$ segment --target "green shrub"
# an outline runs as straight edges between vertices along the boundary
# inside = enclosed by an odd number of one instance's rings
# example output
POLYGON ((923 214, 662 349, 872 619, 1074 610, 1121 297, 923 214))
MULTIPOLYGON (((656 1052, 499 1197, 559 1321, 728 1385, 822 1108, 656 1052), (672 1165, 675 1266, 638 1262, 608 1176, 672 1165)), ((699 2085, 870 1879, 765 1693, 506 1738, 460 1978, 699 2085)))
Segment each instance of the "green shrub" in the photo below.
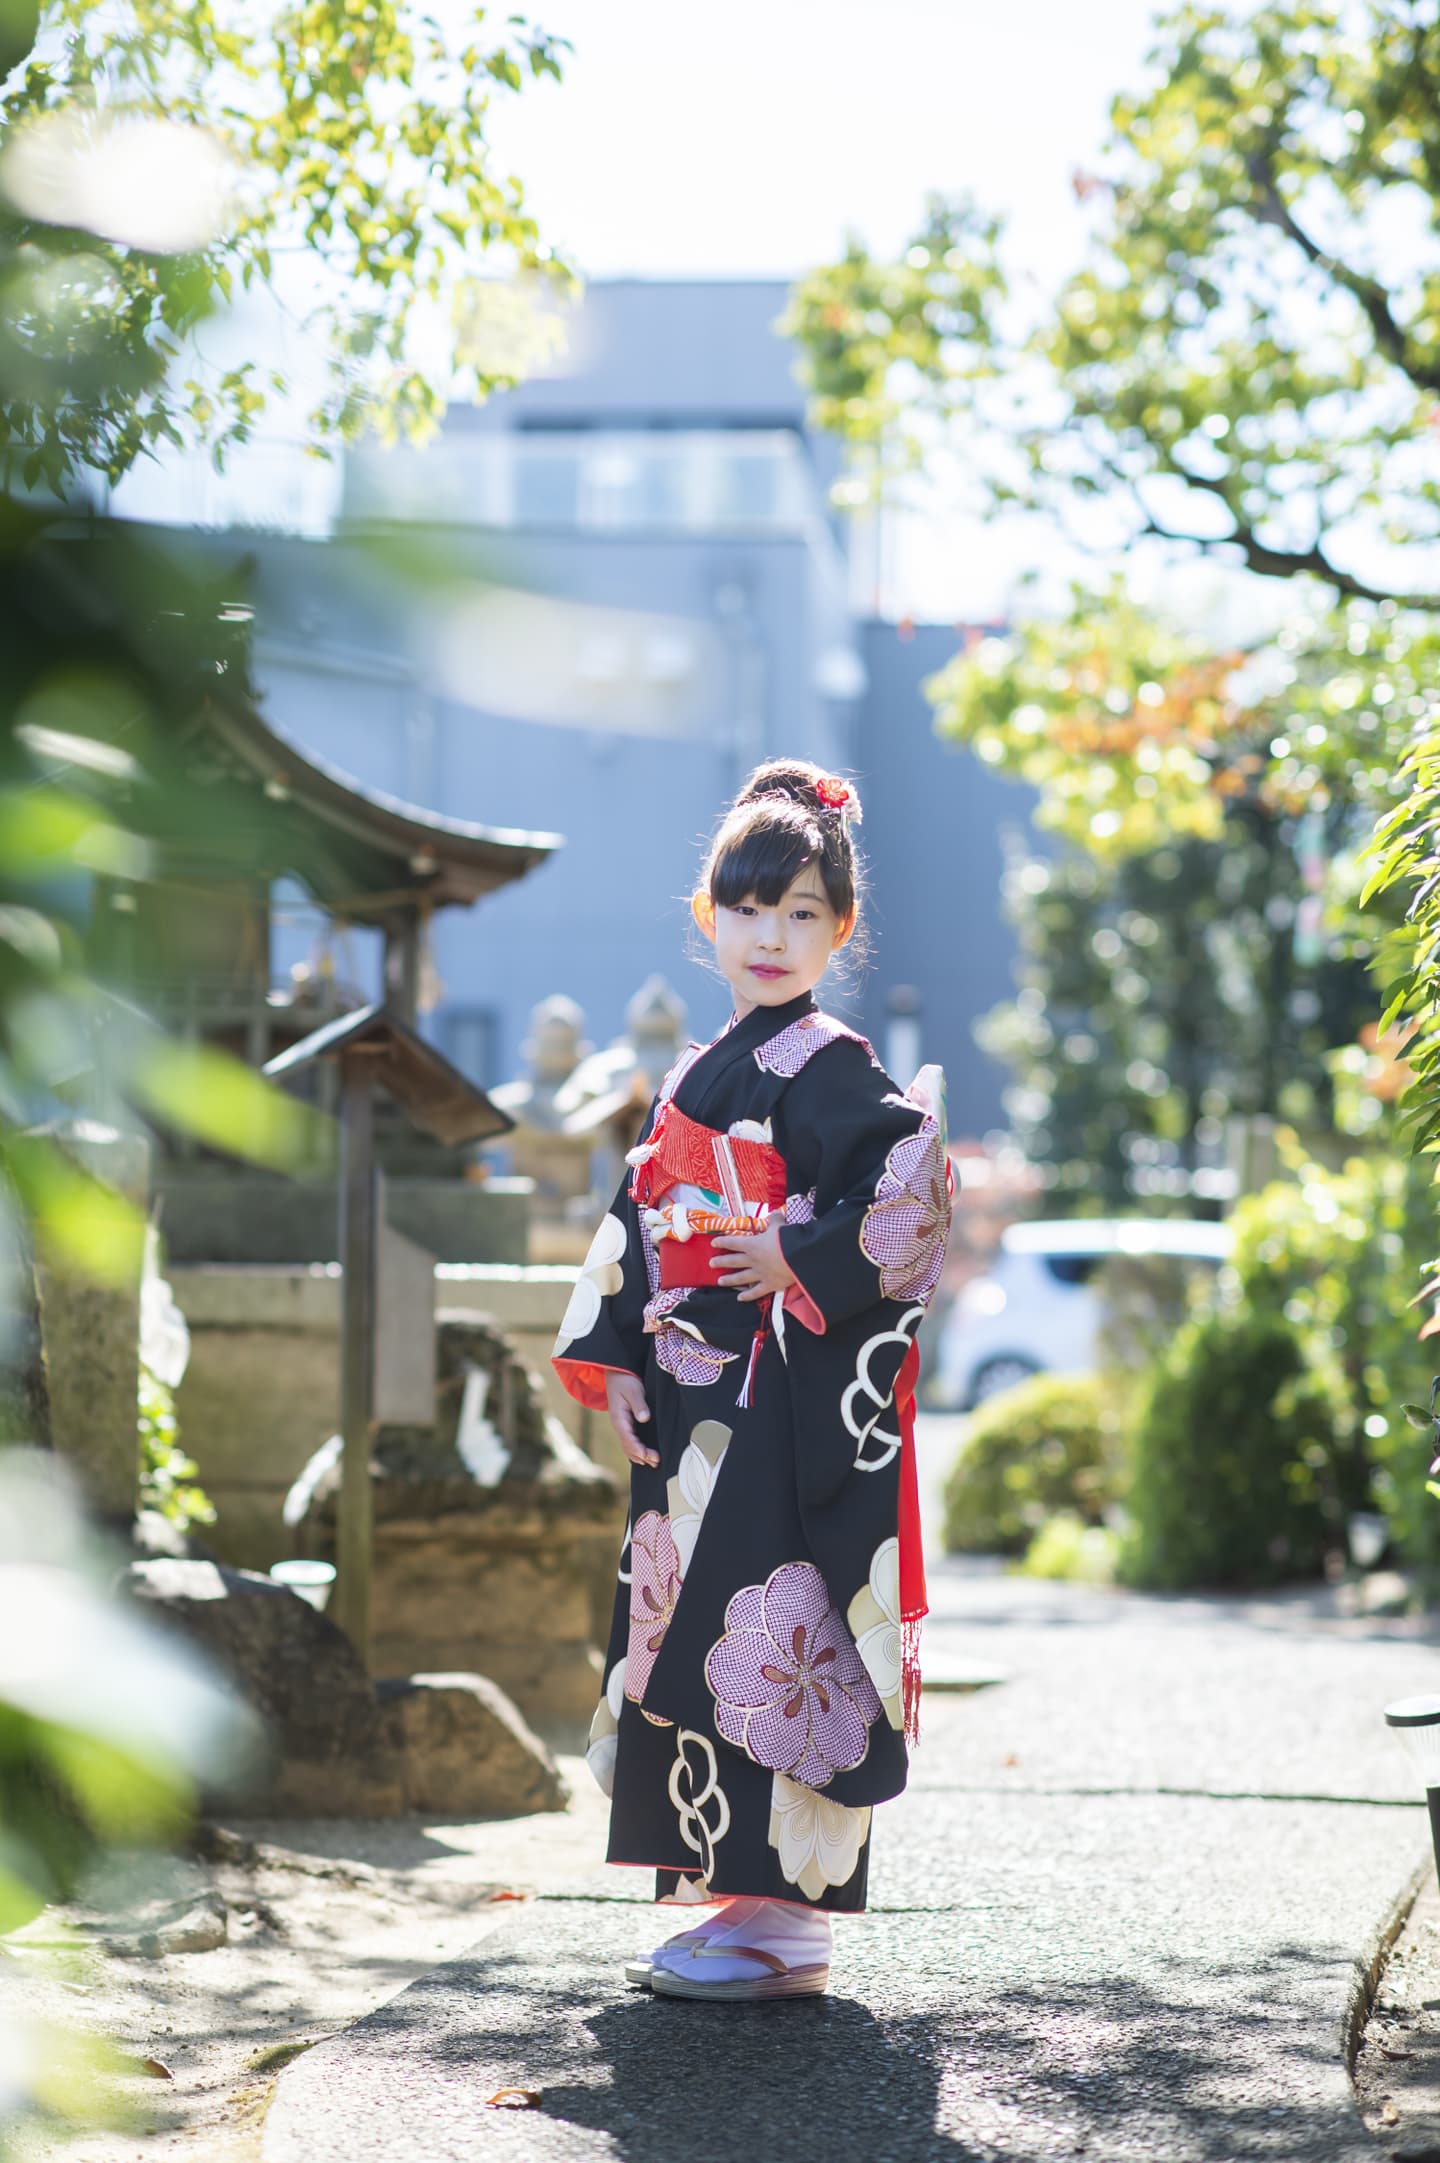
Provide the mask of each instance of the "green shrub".
POLYGON ((1119 1574, 1130 1584, 1156 1589, 1269 1583, 1314 1574, 1343 1533, 1343 1511, 1336 1469, 1347 1453, 1350 1407, 1335 1375, 1309 1365, 1297 1329, 1283 1319, 1239 1305, 1186 1325, 1157 1366, 1132 1440, 1133 1464, 1119 1574))
POLYGON ((1119 1537, 1109 1526, 1088 1524, 1072 1512, 1063 1511, 1048 1520, 1033 1537, 1019 1566, 1020 1573, 1031 1577, 1109 1585, 1113 1583, 1117 1572, 1119 1537))
POLYGON ((1418 1436, 1405 1424, 1400 1404, 1428 1398, 1432 1351, 1417 1338, 1425 1310, 1413 1304, 1437 1237, 1434 1160, 1401 1159, 1382 1152, 1352 1156, 1338 1172, 1312 1162, 1292 1144, 1285 1150, 1293 1176, 1242 1200, 1234 1211, 1235 1267, 1241 1301, 1254 1312, 1283 1320, 1297 1331, 1311 1366, 1330 1364, 1342 1375, 1350 1406, 1352 1445, 1336 1469, 1345 1509, 1380 1508, 1405 1558, 1420 1565, 1440 1561, 1440 1511, 1426 1490, 1430 1452, 1427 1436, 1418 1436))
POLYGON ((1022 1553, 1045 1520, 1062 1510, 1072 1511, 1083 1523, 1098 1523, 1117 1490, 1114 1442, 1102 1410, 1100 1384, 1094 1375, 1053 1375, 1046 1372, 987 1399, 971 1419, 965 1441, 944 1490, 944 1544, 949 1552, 1022 1553))

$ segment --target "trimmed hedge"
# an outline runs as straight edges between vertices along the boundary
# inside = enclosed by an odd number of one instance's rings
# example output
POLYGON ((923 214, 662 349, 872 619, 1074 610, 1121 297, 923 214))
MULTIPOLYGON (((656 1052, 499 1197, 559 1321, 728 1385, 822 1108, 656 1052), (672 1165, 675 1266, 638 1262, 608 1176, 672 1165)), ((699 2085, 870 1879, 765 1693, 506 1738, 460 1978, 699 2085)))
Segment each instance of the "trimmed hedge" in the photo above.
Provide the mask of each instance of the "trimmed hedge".
POLYGON ((966 1440, 944 1489, 944 1545, 949 1552, 1022 1554, 1041 1525, 1057 1512, 1071 1512, 1084 1524, 1099 1523, 1117 1488, 1115 1453, 1102 1407, 1098 1377, 1044 1373, 987 1399, 971 1419, 966 1440))
POLYGON ((1157 1366, 1134 1433, 1132 1476, 1126 1501, 1129 1523, 1119 1562, 1123 1582, 1152 1589, 1265 1584, 1318 1574, 1328 1549, 1344 1536, 1339 1470, 1347 1452, 1351 1409, 1331 1374, 1308 1363, 1296 1328, 1279 1317, 1242 1308, 1213 1314, 1183 1328, 1157 1366))

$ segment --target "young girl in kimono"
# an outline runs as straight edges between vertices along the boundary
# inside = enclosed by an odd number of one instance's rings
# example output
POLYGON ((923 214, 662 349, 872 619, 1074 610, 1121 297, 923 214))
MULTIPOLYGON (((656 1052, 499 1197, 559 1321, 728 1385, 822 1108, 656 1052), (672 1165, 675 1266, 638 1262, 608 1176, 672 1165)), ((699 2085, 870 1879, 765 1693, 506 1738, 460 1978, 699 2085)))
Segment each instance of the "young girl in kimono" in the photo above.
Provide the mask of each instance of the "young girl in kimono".
POLYGON ((571 1298, 553 1357, 565 1387, 583 1404, 608 1413, 634 1471, 604 1691, 591 1731, 589 1762, 612 1799, 609 1861, 655 1867, 659 1901, 704 1904, 715 1912, 627 1967, 627 1979, 666 1995, 725 2000, 817 1994, 828 1986, 832 1914, 864 1910, 873 1807, 903 1790, 918 1701, 918 1625, 925 1608, 912 1436, 916 1329, 941 1271, 949 1219, 949 1177, 938 1076, 932 1068, 902 1094, 860 1035, 818 1009, 814 990, 858 923, 854 788, 804 761, 777 760, 756 769, 720 826, 691 907, 734 998, 734 1017, 710 1046, 689 1046, 663 1083, 571 1298))

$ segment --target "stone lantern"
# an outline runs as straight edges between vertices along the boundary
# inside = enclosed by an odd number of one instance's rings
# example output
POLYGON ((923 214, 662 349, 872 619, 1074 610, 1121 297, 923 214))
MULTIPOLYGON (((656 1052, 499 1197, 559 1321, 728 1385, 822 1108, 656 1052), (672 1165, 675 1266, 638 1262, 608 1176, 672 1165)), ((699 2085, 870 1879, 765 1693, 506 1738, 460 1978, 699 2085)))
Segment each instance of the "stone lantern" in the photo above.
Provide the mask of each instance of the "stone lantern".
POLYGON ((567 1133, 563 1097, 567 1083, 593 1050, 583 1038, 583 1012, 572 999, 559 994, 543 1000, 531 1011, 530 1033, 522 1047, 528 1073, 491 1091, 492 1101, 516 1123, 507 1143, 513 1172, 534 1181, 528 1257, 537 1264, 583 1259, 585 1239, 575 1253, 576 1229, 588 1212, 591 1190, 591 1145, 588 1138, 567 1133))

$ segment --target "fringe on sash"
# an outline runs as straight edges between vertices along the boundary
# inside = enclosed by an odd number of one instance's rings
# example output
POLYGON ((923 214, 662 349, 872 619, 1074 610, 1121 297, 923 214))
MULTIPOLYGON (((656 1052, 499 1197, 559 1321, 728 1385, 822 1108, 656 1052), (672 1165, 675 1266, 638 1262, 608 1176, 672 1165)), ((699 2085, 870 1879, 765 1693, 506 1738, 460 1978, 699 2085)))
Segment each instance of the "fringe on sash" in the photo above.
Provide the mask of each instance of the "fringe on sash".
POLYGON ((920 1657, 920 1640, 923 1615, 905 1616, 902 1625, 902 1698, 904 1733, 907 1744, 912 1748, 917 1745, 920 1737, 921 1676, 920 1657))

